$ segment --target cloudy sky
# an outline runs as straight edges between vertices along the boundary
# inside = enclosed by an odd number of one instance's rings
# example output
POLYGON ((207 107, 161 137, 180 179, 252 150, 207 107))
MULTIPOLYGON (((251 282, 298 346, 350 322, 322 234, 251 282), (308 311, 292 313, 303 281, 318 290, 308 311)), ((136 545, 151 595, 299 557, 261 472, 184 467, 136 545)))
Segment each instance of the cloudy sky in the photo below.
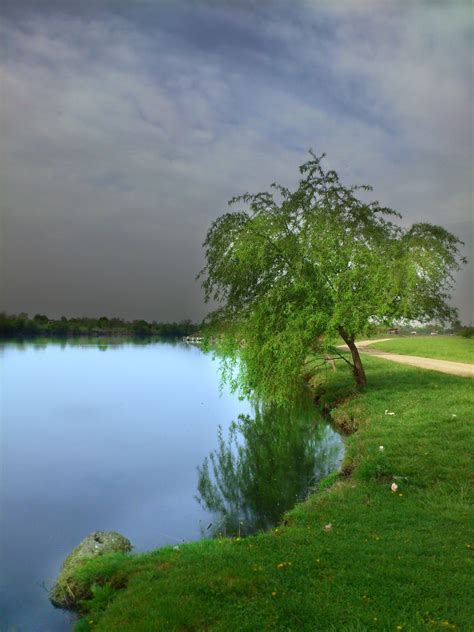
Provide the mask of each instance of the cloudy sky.
MULTIPOLYGON (((105 315, 163 320, 202 317, 206 311, 195 275, 203 265, 202 243, 211 221, 227 209, 227 199, 245 191, 266 190, 273 180, 292 187, 297 179, 297 166, 306 160, 308 147, 328 154, 327 165, 336 169, 347 184, 370 183, 379 202, 400 210, 407 225, 419 220, 439 223, 466 241, 465 254, 472 260, 472 44, 473 16, 470 2, 365 1, 201 0, 3 0, 1 34, 1 102, 2 308, 10 312, 46 313, 52 316, 105 315)), ((472 321, 472 267, 460 274, 454 298, 464 321, 472 321)))

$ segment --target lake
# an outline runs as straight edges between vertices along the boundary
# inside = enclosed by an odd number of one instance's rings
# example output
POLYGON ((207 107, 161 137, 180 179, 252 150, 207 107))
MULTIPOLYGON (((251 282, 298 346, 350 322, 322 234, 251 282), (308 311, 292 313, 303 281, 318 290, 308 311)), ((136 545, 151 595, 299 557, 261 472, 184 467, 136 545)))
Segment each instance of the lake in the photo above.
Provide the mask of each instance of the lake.
POLYGON ((317 410, 302 414, 297 424, 273 408, 258 409, 225 390, 220 393, 218 363, 198 348, 184 343, 150 342, 146 343, 85 341, 9 342, 0 344, 2 437, 0 632, 64 632, 72 630, 70 614, 52 607, 47 594, 64 558, 86 535, 96 530, 115 530, 129 538, 137 551, 218 535, 267 528, 321 477, 339 465, 342 455, 342 441, 324 422, 317 422, 317 410), (225 450, 234 450, 241 460, 238 472, 223 471, 225 450), (224 481, 224 497, 217 501, 210 493, 217 475, 224 481))

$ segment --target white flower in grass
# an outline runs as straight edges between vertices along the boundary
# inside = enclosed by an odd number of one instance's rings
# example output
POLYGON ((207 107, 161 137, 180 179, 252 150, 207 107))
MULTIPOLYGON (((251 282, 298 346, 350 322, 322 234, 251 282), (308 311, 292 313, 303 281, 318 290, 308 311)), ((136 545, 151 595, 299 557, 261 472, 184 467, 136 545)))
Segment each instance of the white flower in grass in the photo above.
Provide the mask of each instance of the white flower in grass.
POLYGON ((398 485, 396 483, 392 483, 391 486, 391 490, 392 492, 396 492, 398 489, 398 485))

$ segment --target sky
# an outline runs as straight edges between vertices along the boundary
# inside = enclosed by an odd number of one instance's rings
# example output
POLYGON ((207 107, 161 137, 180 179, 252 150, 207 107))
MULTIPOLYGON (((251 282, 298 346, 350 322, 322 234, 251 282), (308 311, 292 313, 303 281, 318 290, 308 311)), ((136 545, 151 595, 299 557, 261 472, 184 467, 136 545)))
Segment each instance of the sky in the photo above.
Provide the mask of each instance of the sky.
MULTIPOLYGON (((11 313, 45 313, 51 316, 115 316, 163 321, 202 318, 208 310, 196 275, 204 264, 203 241, 212 221, 228 209, 227 200, 240 193, 267 190, 274 180, 291 188, 298 182, 298 166, 306 161, 308 149, 327 154, 326 165, 337 170, 345 184, 372 184, 374 199, 401 212, 404 225, 425 221, 442 225, 465 242, 464 253, 472 262, 473 96, 472 74, 473 12, 471 2, 355 0, 326 1, 240 0, 3 0, 1 6, 0 46, 1 288, 1 309, 11 313)), ((466 324, 473 320, 472 263, 458 275, 453 300, 466 324)))

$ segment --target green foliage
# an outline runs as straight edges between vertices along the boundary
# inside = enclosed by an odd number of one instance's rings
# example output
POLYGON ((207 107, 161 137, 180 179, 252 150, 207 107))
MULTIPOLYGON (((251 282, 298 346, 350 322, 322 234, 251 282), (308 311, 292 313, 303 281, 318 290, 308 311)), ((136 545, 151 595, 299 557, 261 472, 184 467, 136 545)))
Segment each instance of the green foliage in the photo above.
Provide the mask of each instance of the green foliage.
POLYGON ((464 327, 456 334, 464 338, 473 338, 474 336, 474 327, 472 326, 468 326, 464 327))
POLYGON ((132 331, 133 335, 138 336, 149 336, 151 331, 149 325, 146 321, 142 320, 137 320, 132 323, 132 331))
POLYGON ((130 323, 119 318, 108 318, 103 316, 98 319, 85 317, 68 319, 64 316, 59 319, 49 319, 46 315, 36 314, 33 319, 29 319, 27 314, 11 315, 0 313, 0 339, 43 336, 55 336, 59 337, 88 335, 99 336, 127 336, 132 335, 138 337, 160 336, 167 337, 179 337, 194 334, 200 327, 189 320, 184 320, 178 323, 158 323, 154 321, 150 323, 144 320, 137 320, 130 323))
MULTIPOLYGON (((209 229, 204 245, 207 263, 201 274, 206 300, 216 300, 221 306, 210 317, 210 322, 225 332, 224 349, 228 357, 223 366, 223 376, 246 391, 255 391, 264 398, 284 401, 301 383, 301 368, 309 350, 323 354, 329 350, 330 341, 340 336, 350 345, 373 326, 399 318, 451 320, 457 312, 447 304, 454 273, 462 261, 458 249, 460 241, 441 227, 423 223, 404 230, 390 221, 400 214, 375 202, 368 203, 357 197, 359 191, 371 191, 369 186, 343 186, 335 170, 324 171, 321 158, 311 152, 311 159, 300 167, 301 179, 295 192, 273 183, 273 193, 244 194, 231 200, 229 204, 247 207, 220 216, 209 229)), ((355 374, 359 385, 364 385, 363 369, 354 346, 352 352, 355 374)))
POLYGON ((48 322, 48 318, 46 315, 36 314, 33 319, 35 322, 41 325, 46 325, 48 322))

